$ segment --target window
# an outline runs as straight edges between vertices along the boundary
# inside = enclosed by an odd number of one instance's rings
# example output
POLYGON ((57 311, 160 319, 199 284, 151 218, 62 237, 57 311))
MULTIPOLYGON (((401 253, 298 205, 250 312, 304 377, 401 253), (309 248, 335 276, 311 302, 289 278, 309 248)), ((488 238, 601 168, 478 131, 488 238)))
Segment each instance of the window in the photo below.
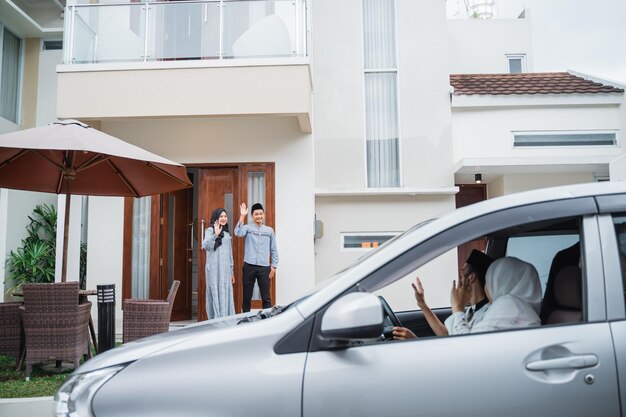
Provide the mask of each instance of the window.
POLYGON ((512 74, 517 74, 526 72, 525 63, 525 54, 507 54, 506 56, 507 58, 508 72, 512 74))
POLYGON ((63 46, 63 44, 62 40, 44 40, 42 43, 42 49, 45 50, 62 50, 63 46))
POLYGON ((150 237, 152 196, 132 199, 133 206, 132 212, 132 298, 149 298, 150 269, 150 237))
POLYGON ((602 132, 514 132, 514 147, 534 147, 557 146, 613 146, 617 145, 617 131, 604 131, 602 132))
POLYGON ((620 263, 622 274, 623 285, 625 300, 626 302, 626 215, 623 214, 614 216, 613 221, 615 228, 618 250, 620 263))
POLYGON ((576 234, 562 234, 550 235, 527 236, 513 237, 508 240, 506 252, 506 256, 513 256, 532 264, 537 270, 542 286, 542 292, 545 293, 546 285, 548 278, 552 261, 557 252, 569 247, 579 241, 579 236, 576 234))
POLYGON ((374 188, 400 187, 399 126, 398 115, 397 80, 395 14, 395 0, 363 0, 364 59, 365 99, 365 121, 367 180, 367 187, 374 188))
POLYGON ((0 73, 0 116, 15 123, 18 123, 18 113, 19 95, 21 79, 21 67, 22 41, 5 27, 0 23, 1 32, 0 33, 0 58, 1 62, 0 73))
POLYGON ((341 236, 341 240, 342 250, 355 251, 367 250, 381 246, 384 243, 399 234, 399 232, 372 232, 370 233, 343 233, 341 236))

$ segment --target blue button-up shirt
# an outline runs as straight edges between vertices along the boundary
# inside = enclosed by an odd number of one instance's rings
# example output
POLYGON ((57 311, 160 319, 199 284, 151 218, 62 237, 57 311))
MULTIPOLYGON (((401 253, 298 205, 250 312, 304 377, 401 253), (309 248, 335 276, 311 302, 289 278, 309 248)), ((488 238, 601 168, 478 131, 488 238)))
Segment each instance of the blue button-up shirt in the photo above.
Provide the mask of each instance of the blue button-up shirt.
POLYGON ((237 223, 234 232, 237 237, 245 237, 245 247, 244 262, 252 265, 277 267, 279 261, 275 235, 272 228, 264 225, 258 226, 254 224, 245 224, 237 223), (271 265, 270 262, 270 254, 271 256, 271 265))

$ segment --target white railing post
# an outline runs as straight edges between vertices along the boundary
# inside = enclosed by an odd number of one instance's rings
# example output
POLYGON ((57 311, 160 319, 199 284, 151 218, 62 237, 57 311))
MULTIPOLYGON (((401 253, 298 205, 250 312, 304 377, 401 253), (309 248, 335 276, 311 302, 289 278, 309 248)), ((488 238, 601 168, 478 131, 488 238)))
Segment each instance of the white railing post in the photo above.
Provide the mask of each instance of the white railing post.
POLYGON ((149 38, 149 21, 150 11, 151 7, 150 7, 149 3, 145 2, 144 5, 145 14, 144 19, 145 19, 144 38, 144 62, 147 62, 148 58, 149 38))
POLYGON ((224 52, 224 48, 223 44, 224 40, 224 1, 220 0, 220 6, 219 4, 220 11, 219 16, 220 14, 219 31, 219 49, 218 53, 219 59, 223 59, 224 52))
POLYGON ((69 62, 74 64, 75 58, 75 50, 74 52, 75 44, 75 27, 76 21, 75 17, 77 13, 76 5, 71 5, 70 22, 70 28, 71 26, 69 37, 70 37, 69 54, 69 62))

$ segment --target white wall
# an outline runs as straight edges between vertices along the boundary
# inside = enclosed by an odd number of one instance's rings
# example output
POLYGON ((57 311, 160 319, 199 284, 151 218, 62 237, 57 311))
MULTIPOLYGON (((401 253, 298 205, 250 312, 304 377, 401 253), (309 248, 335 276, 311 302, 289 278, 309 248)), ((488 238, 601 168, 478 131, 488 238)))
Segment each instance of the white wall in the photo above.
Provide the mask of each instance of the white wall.
MULTIPOLYGON (((314 90, 314 113, 316 188, 321 189, 362 189, 366 186, 364 112, 364 84, 362 42, 363 38, 361 0, 316 0, 312 6, 313 37, 312 42, 312 71, 314 90)), ((444 187, 453 185, 451 150, 452 133, 448 92, 449 88, 445 15, 445 4, 439 1, 397 0, 396 5, 397 24, 398 80, 403 187, 444 187)))
MULTIPOLYGON (((5 271, 5 266, 6 258, 11 251, 21 246, 22 239, 26 237, 25 227, 30 223, 28 218, 38 204, 47 204, 56 206, 57 198, 56 194, 40 193, 14 190, 0 189, 0 275, 4 283, 3 288, 6 290, 14 285, 8 278, 8 271, 5 271)), ((1 301, 6 296, 3 290, 0 299, 1 301)))
POLYGON ((402 164, 405 187, 446 187, 454 185, 451 154, 452 150, 452 122, 450 113, 448 64, 448 54, 446 36, 445 3, 437 0, 420 1, 406 0, 397 0, 398 57, 399 56, 398 68, 400 103, 400 124, 402 164))
POLYGON ((316 202, 316 218, 324 223, 324 236, 315 242, 316 260, 316 283, 323 281, 352 263, 368 251, 346 251, 341 248, 341 234, 348 232, 403 232, 417 223, 427 219, 433 218, 454 209, 455 205, 454 196, 442 195, 440 196, 407 196, 387 197, 361 196, 348 199, 340 197, 317 197, 316 202))
MULTIPOLYGON (((609 167, 610 177, 611 180, 626 180, 626 156, 620 156, 611 162, 609 167)), ((622 105, 620 108, 621 132, 626 133, 626 105, 622 105)))
MULTIPOLYGON (((616 106, 598 106, 596 107, 562 107, 544 108, 546 107, 505 109, 491 108, 481 108, 477 110, 453 110, 454 162, 464 158, 486 157, 491 158, 526 157, 545 157, 556 156, 554 147, 542 149, 513 149, 513 131, 542 131, 559 130, 563 131, 607 129, 618 130, 622 128, 621 109, 616 106)), ((602 155, 606 156, 619 155, 623 152, 623 136, 617 147, 598 147, 558 148, 558 156, 587 157, 602 155)))
POLYGON ((534 49, 535 71, 562 71, 571 69, 589 73, 626 83, 626 53, 614 45, 623 45, 626 41, 626 26, 623 21, 626 14, 626 3, 622 0, 595 0, 591 2, 584 0, 498 0, 500 16, 514 16, 525 7, 531 12, 532 38, 534 49))
POLYGON ((626 180, 626 155, 622 155, 611 162, 609 166, 610 178, 611 181, 622 181, 626 180))
POLYGON ((12 132, 20 130, 20 126, 2 117, 0 117, 0 134, 12 132))
MULTIPOLYGON (((99 197, 91 196, 89 200, 88 209, 89 227, 87 245, 87 288, 95 290, 98 285, 115 284, 116 307, 115 311, 117 340, 121 339, 122 329, 122 274, 124 203, 124 199, 117 197, 99 197)), ((96 297, 89 297, 92 304, 92 310, 91 314, 96 326, 98 315, 96 297)))
POLYGON ((317 0, 310 3, 312 27, 311 64, 314 90, 313 99, 313 126, 315 145, 315 187, 320 188, 333 188, 340 189, 365 187, 365 166, 364 85, 362 47, 362 25, 361 0, 317 0))
MULTIPOLYGON (((284 305, 296 299, 314 285, 313 244, 313 230, 314 210, 313 145, 311 135, 302 133, 295 117, 242 117, 241 118, 187 119, 116 121, 106 121, 102 123, 101 130, 172 160, 184 163, 275 162, 275 214, 277 239, 280 258, 276 287, 276 304, 284 305)), ((122 244, 120 240, 109 242, 111 250, 103 252, 98 256, 106 257, 115 256, 122 244)), ((93 238, 91 226, 94 219, 90 219, 89 240, 93 238)))
MULTIPOLYGON (((594 177, 592 173, 562 173, 560 174, 554 173, 552 174, 508 174, 502 176, 502 186, 501 190, 504 194, 508 194, 548 187, 594 182, 594 177)), ((488 184, 488 190, 489 198, 497 196, 491 193, 491 184, 488 184)))
MULTIPOLYGON (((314 91, 314 105, 313 130, 315 138, 315 187, 319 190, 340 192, 347 189, 363 191, 363 195, 316 196, 315 217, 324 223, 324 236, 315 242, 315 282, 321 282, 353 262, 366 252, 349 252, 341 249, 341 232, 403 232, 416 223, 454 209, 454 195, 411 195, 385 196, 368 195, 366 190, 363 49, 362 0, 317 0, 312 3, 312 71, 314 91)), ((402 184, 404 188, 444 188, 454 186, 452 152, 452 122, 450 109, 445 4, 439 1, 396 0, 397 57, 402 184)), ((394 308, 408 307, 404 284, 398 284, 398 289, 384 295, 390 297, 394 308)), ((409 292, 408 303, 415 307, 409 292)))
POLYGON ((62 62, 62 50, 42 50, 39 57, 39 74, 37 96, 37 103, 36 126, 44 126, 56 120, 57 79, 56 66, 62 62))
POLYGON ((526 54, 526 72, 533 72, 533 50, 531 32, 531 19, 492 19, 488 20, 476 19, 461 20, 457 19, 447 21, 447 31, 450 60, 450 73, 508 73, 509 69, 506 54, 526 54))

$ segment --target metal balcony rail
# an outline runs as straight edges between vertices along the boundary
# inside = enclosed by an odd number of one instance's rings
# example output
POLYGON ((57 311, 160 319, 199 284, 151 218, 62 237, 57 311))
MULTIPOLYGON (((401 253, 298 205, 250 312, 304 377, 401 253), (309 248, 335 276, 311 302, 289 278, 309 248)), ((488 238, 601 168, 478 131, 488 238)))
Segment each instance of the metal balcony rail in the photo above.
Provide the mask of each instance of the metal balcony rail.
POLYGON ((66 10, 64 64, 120 62, 254 58, 299 57, 307 56, 307 0, 211 0, 197 1, 193 1, 80 4, 69 6, 66 10))

